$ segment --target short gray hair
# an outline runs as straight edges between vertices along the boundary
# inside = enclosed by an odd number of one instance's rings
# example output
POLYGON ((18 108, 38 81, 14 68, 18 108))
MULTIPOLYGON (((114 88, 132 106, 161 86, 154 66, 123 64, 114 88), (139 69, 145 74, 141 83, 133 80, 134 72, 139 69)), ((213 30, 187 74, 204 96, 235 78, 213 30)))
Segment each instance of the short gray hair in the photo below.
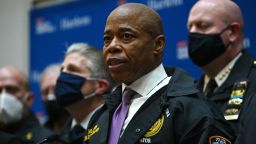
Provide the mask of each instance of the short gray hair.
POLYGON ((102 50, 95 48, 90 45, 86 43, 75 43, 71 45, 70 45, 67 50, 65 56, 66 56, 72 53, 78 53, 82 56, 86 58, 85 67, 91 72, 92 76, 93 77, 105 79, 109 81, 111 87, 112 83, 113 85, 112 79, 110 75, 104 62, 102 50))

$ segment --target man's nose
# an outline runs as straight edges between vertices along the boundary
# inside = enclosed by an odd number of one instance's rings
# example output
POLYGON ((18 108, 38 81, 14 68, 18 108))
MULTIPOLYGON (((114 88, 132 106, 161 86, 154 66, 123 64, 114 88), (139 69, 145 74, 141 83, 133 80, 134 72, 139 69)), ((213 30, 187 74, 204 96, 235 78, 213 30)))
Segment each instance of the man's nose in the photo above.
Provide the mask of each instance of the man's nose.
POLYGON ((111 42, 108 46, 109 47, 104 48, 111 53, 119 52, 123 49, 121 49, 121 44, 118 38, 116 37, 114 37, 111 42))

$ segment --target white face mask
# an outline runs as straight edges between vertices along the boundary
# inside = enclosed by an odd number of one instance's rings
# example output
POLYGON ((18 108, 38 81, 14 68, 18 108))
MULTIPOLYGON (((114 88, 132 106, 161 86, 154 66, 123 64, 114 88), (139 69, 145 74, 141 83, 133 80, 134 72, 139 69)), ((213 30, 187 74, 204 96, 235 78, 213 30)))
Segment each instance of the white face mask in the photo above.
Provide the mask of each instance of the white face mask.
POLYGON ((0 95, 0 123, 8 124, 13 123, 18 121, 22 118, 23 110, 23 105, 21 101, 14 96, 3 91, 0 95))

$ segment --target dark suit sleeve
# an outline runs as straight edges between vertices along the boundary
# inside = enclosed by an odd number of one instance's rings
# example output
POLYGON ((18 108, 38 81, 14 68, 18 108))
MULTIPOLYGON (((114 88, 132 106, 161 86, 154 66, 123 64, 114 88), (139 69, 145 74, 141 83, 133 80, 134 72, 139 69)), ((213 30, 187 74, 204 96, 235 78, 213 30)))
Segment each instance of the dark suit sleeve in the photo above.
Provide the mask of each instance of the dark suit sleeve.
POLYGON ((186 143, 193 144, 219 144, 224 143, 229 144, 233 143, 235 138, 234 133, 230 126, 224 119, 222 115, 212 103, 205 100, 200 99, 193 97, 195 98, 182 98, 182 102, 177 105, 176 114, 175 124, 176 126, 175 130, 178 135, 178 144, 188 144, 186 143))

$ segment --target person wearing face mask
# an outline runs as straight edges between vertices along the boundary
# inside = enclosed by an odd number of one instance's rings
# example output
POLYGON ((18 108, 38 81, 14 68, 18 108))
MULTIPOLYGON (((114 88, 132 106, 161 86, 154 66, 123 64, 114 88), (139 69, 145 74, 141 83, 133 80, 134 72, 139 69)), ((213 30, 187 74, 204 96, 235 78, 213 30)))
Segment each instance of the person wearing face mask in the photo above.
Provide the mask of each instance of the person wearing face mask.
POLYGON ((85 43, 74 43, 68 48, 63 62, 61 66, 61 72, 58 78, 55 90, 55 94, 58 102, 61 106, 67 110, 72 117, 66 124, 63 130, 60 134, 61 140, 67 143, 75 144, 82 143, 89 121, 92 116, 97 109, 101 106, 103 99, 103 95, 111 91, 112 80, 104 64, 102 54, 100 50, 92 47, 85 43))
POLYGON ((13 140, 17 138, 23 141, 23 143, 36 143, 40 141, 49 136, 54 135, 50 130, 45 128, 40 125, 34 114, 30 109, 31 104, 32 105, 34 97, 33 98, 32 92, 28 90, 28 79, 25 74, 16 68, 11 66, 7 66, 0 68, 0 132, 1 142, 6 141, 10 141, 7 139, 13 140), (2 132, 3 133, 7 136, 3 136, 2 132))
POLYGON ((193 63, 202 69, 204 74, 197 83, 199 89, 203 91, 208 99, 212 100, 219 108, 222 112, 225 118, 232 126, 235 131, 236 135, 239 135, 239 121, 241 121, 246 114, 243 109, 245 107, 250 108, 245 103, 250 100, 249 96, 253 95, 256 91, 256 62, 249 52, 243 49, 243 29, 244 27, 243 16, 239 7, 235 2, 228 0, 201 0, 196 2, 190 11, 187 24, 189 32, 188 41, 189 43, 188 48, 189 56, 193 63))
POLYGON ((43 102, 46 113, 47 111, 48 118, 44 126, 56 132, 60 132, 62 129, 64 125, 70 116, 66 110, 57 103, 55 94, 54 93, 56 82, 58 77, 60 73, 60 64, 50 64, 50 65, 46 67, 44 71, 42 73, 40 81, 41 94, 41 98, 43 102))

